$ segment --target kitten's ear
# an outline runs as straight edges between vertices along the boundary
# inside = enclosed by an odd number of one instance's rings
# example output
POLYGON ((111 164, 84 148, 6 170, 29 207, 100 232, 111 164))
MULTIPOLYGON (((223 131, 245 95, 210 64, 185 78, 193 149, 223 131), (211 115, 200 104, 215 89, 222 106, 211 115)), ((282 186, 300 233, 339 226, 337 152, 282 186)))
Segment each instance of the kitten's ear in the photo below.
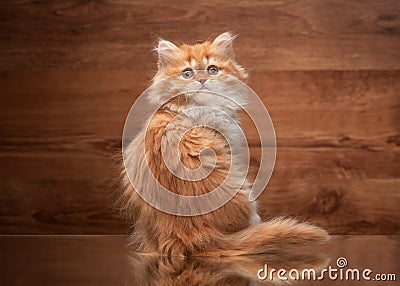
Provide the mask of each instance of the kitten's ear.
POLYGON ((225 32, 217 37, 211 44, 214 49, 219 53, 223 55, 225 55, 232 58, 234 57, 233 46, 233 40, 238 36, 233 35, 229 32, 225 32))
POLYGON ((157 51, 158 55, 158 64, 159 68, 163 67, 173 62, 175 57, 176 57, 179 52, 179 48, 174 44, 172 42, 161 39, 160 39, 158 43, 158 46, 154 49, 157 51))

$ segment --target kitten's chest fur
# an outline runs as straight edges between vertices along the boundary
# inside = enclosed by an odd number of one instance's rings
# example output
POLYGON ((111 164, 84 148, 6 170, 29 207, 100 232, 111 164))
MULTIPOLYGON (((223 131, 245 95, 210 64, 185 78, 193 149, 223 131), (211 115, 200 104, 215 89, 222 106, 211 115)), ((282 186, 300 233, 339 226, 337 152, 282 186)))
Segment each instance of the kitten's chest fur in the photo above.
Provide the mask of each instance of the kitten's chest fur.
POLYGON ((202 128, 208 128, 213 131, 222 135, 228 144, 227 148, 234 152, 243 148, 246 143, 244 134, 240 126, 240 119, 236 111, 228 108, 211 106, 188 104, 181 106, 173 104, 166 104, 161 112, 171 112, 171 114, 174 118, 178 118, 175 123, 170 126, 172 128, 186 128, 186 130, 197 127, 202 128))

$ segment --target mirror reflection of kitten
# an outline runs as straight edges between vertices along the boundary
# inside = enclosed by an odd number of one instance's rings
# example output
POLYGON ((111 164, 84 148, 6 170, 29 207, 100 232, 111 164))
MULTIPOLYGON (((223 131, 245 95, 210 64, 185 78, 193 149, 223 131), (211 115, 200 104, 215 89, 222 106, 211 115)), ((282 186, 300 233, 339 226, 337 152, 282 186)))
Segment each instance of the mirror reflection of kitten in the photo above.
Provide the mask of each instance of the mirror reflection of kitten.
MULTIPOLYGON (((235 60, 232 44, 235 37, 228 32, 220 35, 212 41, 199 44, 178 46, 166 40, 160 40, 156 49, 158 53, 158 69, 150 89, 149 100, 161 104, 166 93, 183 94, 184 98, 173 98, 166 103, 149 119, 147 128, 141 131, 142 136, 135 138, 124 151, 126 169, 139 185, 140 191, 155 193, 159 191, 156 186, 151 183, 154 176, 160 184, 172 192, 180 195, 193 196, 209 193, 223 183, 229 172, 238 172, 245 167, 245 162, 231 167, 232 152, 242 149, 241 142, 236 140, 235 129, 231 128, 223 114, 228 114, 239 124, 238 110, 226 102, 209 97, 201 101, 192 91, 202 89, 218 93, 224 90, 234 90, 231 77, 244 81, 247 77, 247 72, 235 60), (200 154, 205 148, 211 148, 215 157, 215 169, 204 179, 196 181, 185 181, 172 174, 164 162, 176 160, 176 156, 188 169, 197 169, 202 162, 200 154), (198 105, 216 107, 225 112, 205 115, 201 113, 187 113, 181 119, 174 121, 174 127, 165 132, 167 125, 185 110, 198 105), (175 140, 181 129, 188 130, 180 140, 178 156, 162 154, 161 141, 171 142, 175 140), (227 142, 226 136, 231 137, 231 147, 227 142), (150 167, 151 172, 142 168, 146 164, 150 167), (224 129, 224 136, 215 130, 224 129)), ((223 256, 262 253, 283 244, 295 245, 327 241, 329 237, 326 231, 314 225, 288 218, 277 218, 267 222, 261 222, 256 209, 256 203, 248 200, 252 182, 236 180, 234 175, 227 185, 240 190, 227 204, 209 213, 195 216, 180 216, 168 214, 156 209, 145 202, 132 187, 124 169, 121 178, 122 186, 118 202, 119 208, 133 225, 132 243, 139 252, 164 254, 172 256, 209 255, 223 256)), ((229 188, 221 192, 230 192, 229 188)), ((178 202, 162 202, 173 204, 178 202)))
POLYGON ((260 269, 264 268, 267 264, 269 269, 285 269, 287 272, 297 270, 300 274, 303 269, 313 269, 317 274, 328 264, 329 260, 326 256, 320 255, 298 254, 292 254, 279 251, 266 254, 222 257, 191 257, 187 258, 152 255, 133 254, 129 257, 131 261, 134 285, 154 285, 165 286, 196 285, 201 286, 224 285, 239 286, 262 285, 287 285, 297 280, 280 280, 276 271, 271 274, 264 280, 259 279, 257 275, 260 269))

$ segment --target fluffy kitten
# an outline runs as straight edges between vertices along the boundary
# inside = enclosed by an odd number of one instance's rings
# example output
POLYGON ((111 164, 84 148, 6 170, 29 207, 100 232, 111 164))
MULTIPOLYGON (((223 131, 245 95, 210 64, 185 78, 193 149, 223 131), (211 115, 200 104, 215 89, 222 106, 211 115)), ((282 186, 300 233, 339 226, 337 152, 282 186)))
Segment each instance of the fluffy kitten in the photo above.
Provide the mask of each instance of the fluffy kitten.
MULTIPOLYGON (((246 100, 235 92, 235 78, 242 80, 247 79, 247 72, 235 61, 232 44, 235 37, 228 32, 220 35, 212 42, 190 45, 183 45, 179 47, 168 41, 160 40, 156 49, 158 53, 158 69, 149 92, 149 100, 160 105, 159 110, 148 121, 140 136, 133 140, 125 150, 125 165, 132 179, 140 183, 140 192, 149 192, 156 195, 159 190, 151 181, 153 174, 159 183, 173 193, 188 196, 202 195, 210 192, 222 184, 230 172, 241 172, 245 163, 231 167, 232 156, 240 156, 242 147, 229 120, 239 121, 236 111, 237 107, 228 100, 190 91, 203 90, 225 94, 241 104, 246 100), (178 149, 180 161, 189 169, 196 169, 203 164, 207 165, 208 157, 200 158, 200 152, 208 146, 215 152, 215 168, 206 178, 197 181, 183 180, 172 174, 165 164, 165 160, 177 160, 171 155, 163 158, 161 141, 174 142, 181 129, 190 129, 180 140, 178 149), (194 106, 202 106, 217 107, 225 112, 192 112, 188 109, 194 106), (181 115, 188 110, 183 118, 174 123, 173 127, 165 131, 167 126, 177 115, 181 115), (164 103, 165 99, 172 94, 182 94, 164 103), (144 164, 148 165, 151 172, 143 169, 144 164), (229 146, 228 141, 233 142, 233 146, 229 146), (223 134, 215 129, 222 130, 223 134)), ((119 199, 119 205, 124 214, 134 223, 132 238, 137 251, 173 255, 239 255, 265 252, 280 245, 325 241, 329 237, 325 230, 306 223, 300 223, 292 219, 278 218, 268 222, 260 222, 255 203, 248 200, 251 182, 235 181, 235 178, 228 182, 228 187, 241 189, 227 204, 209 213, 193 216, 179 216, 160 211, 146 203, 132 187, 124 169, 122 173, 123 189, 119 199)), ((220 192, 229 194, 229 188, 220 192)), ((178 202, 166 202, 173 204, 178 202)))

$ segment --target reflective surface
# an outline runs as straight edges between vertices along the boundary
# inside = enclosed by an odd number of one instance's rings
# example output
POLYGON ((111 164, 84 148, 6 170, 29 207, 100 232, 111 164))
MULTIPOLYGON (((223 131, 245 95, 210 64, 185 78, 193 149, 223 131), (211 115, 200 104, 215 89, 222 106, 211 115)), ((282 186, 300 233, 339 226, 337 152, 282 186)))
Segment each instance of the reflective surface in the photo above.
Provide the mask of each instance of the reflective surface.
POLYGON ((289 248, 279 249, 266 254, 249 256, 225 257, 172 258, 130 253, 127 244, 127 236, 0 236, 0 279, 2 285, 279 285, 283 284, 302 285, 397 285, 400 278, 400 264, 399 260, 400 250, 400 236, 334 236, 327 245, 293 249, 289 248), (324 275, 322 280, 315 281, 307 279, 312 268, 316 274, 316 279, 321 278, 321 270, 330 266, 333 270, 332 277, 337 274, 336 280, 330 279, 328 270, 324 275), (395 274, 397 282, 381 281, 373 281, 377 274, 385 274, 387 279, 394 279, 386 274, 395 274), (359 270, 361 280, 354 280, 349 270, 359 270), (363 278, 362 273, 365 268, 373 270, 369 275, 370 281, 363 278), (280 272, 280 276, 289 280, 287 281, 280 280, 277 273, 280 268, 285 270, 280 272), (266 279, 261 281, 257 276, 257 272, 261 277, 266 279), (297 273, 299 277, 298 281, 293 280, 297 273), (338 257, 346 260, 337 261, 338 257), (342 278, 339 276, 342 268, 342 278))

